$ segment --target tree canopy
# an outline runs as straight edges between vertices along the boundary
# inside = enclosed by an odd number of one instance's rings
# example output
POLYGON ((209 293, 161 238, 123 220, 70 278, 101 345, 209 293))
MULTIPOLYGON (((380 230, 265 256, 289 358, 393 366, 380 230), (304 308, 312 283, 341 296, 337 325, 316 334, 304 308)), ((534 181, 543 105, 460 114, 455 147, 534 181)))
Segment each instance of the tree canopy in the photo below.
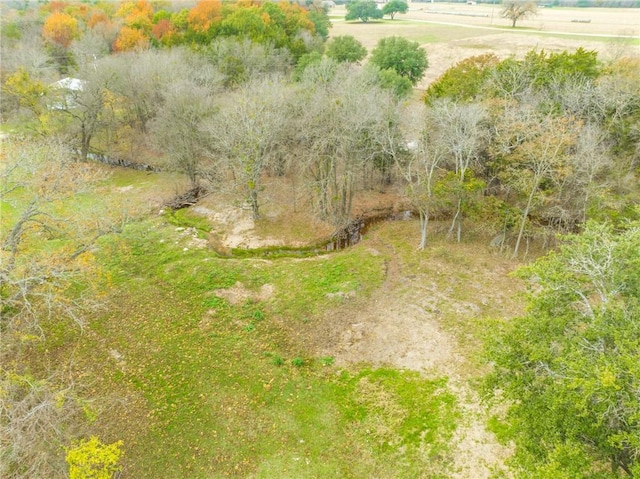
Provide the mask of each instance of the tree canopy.
POLYGON ((56 12, 47 17, 45 21, 42 32, 43 36, 47 41, 64 48, 69 47, 71 41, 79 35, 78 22, 76 19, 66 13, 56 12))
POLYGON ((491 72, 491 69, 496 66, 499 62, 498 58, 493 54, 483 54, 483 55, 466 58, 450 68, 435 81, 431 83, 425 93, 424 100, 429 103, 439 98, 449 98, 458 101, 466 101, 473 100, 479 93, 483 85, 491 72))
POLYGON ((339 62, 344 62, 357 63, 364 59, 367 53, 366 48, 356 39, 352 35, 336 36, 328 43, 326 51, 327 56, 339 62))
POLYGON ((346 4, 347 13, 345 16, 345 20, 359 20, 366 24, 371 19, 379 19, 383 18, 383 12, 378 7, 376 2, 372 0, 355 0, 346 4))
POLYGON ((532 283, 527 314, 503 326, 502 332, 491 339, 487 355, 496 366, 488 381, 491 391, 501 390, 501 397, 511 401, 506 418, 518 448, 516 457, 521 477, 547 479, 562 477, 603 478, 602 465, 608 462, 614 475, 622 470, 630 476, 640 475, 640 416, 640 321, 640 223, 631 224, 618 231, 607 225, 590 223, 582 234, 568 236, 558 252, 551 253, 518 273, 532 283))
POLYGON ((422 77, 428 65, 426 52, 417 42, 413 42, 403 37, 394 36, 392 37, 382 38, 372 52, 370 61, 381 69, 393 69, 399 74, 409 79, 414 86, 422 77))
POLYGON ((382 9, 383 15, 389 15, 392 20, 393 20, 396 14, 399 13, 405 14, 408 10, 408 3, 404 0, 390 0, 389 2, 385 3, 382 9))

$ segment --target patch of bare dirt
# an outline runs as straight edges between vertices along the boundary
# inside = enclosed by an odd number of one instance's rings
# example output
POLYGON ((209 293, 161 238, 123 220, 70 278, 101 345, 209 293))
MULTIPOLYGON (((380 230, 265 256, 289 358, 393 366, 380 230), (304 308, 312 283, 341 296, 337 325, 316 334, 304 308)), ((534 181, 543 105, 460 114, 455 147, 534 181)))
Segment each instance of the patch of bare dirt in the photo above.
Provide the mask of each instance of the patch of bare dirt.
POLYGON ((367 301, 356 299, 317 324, 311 339, 320 356, 334 356, 336 364, 344 366, 361 363, 419 371, 429 377, 449 377, 449 388, 456 394, 462 413, 460 423, 454 438, 451 454, 454 465, 451 479, 488 479, 495 470, 502 470, 504 461, 511 453, 510 449, 498 443, 494 435, 486 429, 487 413, 480 404, 480 399, 469 383, 478 373, 468 363, 467 355, 451 322, 470 320, 481 315, 489 307, 494 313, 513 314, 507 309, 512 306, 500 292, 492 293, 500 282, 514 282, 506 276, 509 268, 500 258, 496 258, 494 268, 484 268, 482 264, 466 265, 464 269, 471 273, 470 280, 456 280, 457 273, 447 261, 431 258, 429 270, 418 274, 406 274, 399 256, 373 235, 369 242, 376 253, 389 255, 386 279, 379 292, 367 301), (471 291, 472 300, 461 299, 448 284, 471 291), (465 281, 469 284, 455 285, 456 281, 465 281))
POLYGON ((254 249, 269 246, 275 246, 284 244, 283 240, 269 237, 260 237, 255 234, 255 221, 252 216, 251 211, 240 207, 227 207, 214 209, 209 207, 200 205, 192 208, 193 212, 209 219, 216 226, 219 233, 221 245, 225 248, 239 248, 254 249))
POLYGON ((248 300, 259 301, 266 301, 273 297, 274 293, 274 286, 270 284, 265 284, 257 291, 253 291, 246 288, 241 282, 237 282, 233 287, 224 289, 218 289, 214 291, 215 296, 224 299, 232 305, 239 305, 244 303, 248 300))
POLYGON ((232 189, 217 191, 211 193, 201 200, 190 211, 207 219, 211 226, 210 242, 216 250, 227 252, 233 248, 254 249, 285 245, 291 247, 304 246, 316 243, 329 237, 334 228, 327 223, 320 221, 313 216, 307 195, 292 186, 291 180, 285 177, 263 177, 264 190, 260 198, 260 218, 255 220, 250 208, 244 204, 240 195, 232 189))

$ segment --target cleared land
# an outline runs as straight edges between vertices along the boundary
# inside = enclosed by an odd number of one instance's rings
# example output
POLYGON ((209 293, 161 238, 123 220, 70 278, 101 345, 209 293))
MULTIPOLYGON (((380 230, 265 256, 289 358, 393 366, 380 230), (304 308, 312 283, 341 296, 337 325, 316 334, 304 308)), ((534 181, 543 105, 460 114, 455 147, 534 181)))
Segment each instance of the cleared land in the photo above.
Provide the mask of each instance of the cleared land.
POLYGON ((588 50, 596 50, 602 59, 613 59, 627 55, 640 55, 640 9, 570 8, 540 8, 536 16, 519 21, 515 29, 510 28, 510 21, 500 16, 500 5, 427 4, 413 2, 407 15, 396 15, 396 19, 365 23, 343 21, 345 11, 343 7, 337 7, 330 12, 333 20, 333 27, 330 32, 331 36, 352 35, 364 44, 369 51, 374 48, 379 39, 387 36, 400 35, 420 43, 427 52, 429 67, 422 82, 418 86, 419 90, 425 88, 451 66, 464 58, 490 52, 501 58, 512 56, 520 57, 532 49, 556 52, 582 47, 588 50))

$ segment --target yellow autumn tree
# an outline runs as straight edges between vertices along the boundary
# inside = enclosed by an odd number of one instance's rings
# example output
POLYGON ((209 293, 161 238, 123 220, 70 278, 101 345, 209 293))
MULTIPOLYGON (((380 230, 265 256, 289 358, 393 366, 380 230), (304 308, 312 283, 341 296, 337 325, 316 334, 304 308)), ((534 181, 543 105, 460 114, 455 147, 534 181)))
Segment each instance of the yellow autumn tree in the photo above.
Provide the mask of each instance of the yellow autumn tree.
POLYGON ((17 99, 21 107, 30 110, 38 116, 42 111, 42 96, 46 93, 47 89, 42 82, 32 78, 26 70, 21 67, 15 72, 7 77, 4 85, 2 89, 4 93, 17 99))
POLYGON ((53 45, 68 48, 72 40, 78 37, 79 35, 78 23, 76 19, 65 13, 59 12, 55 12, 50 15, 46 19, 43 27, 42 34, 45 40, 53 45))
POLYGON ((120 52, 136 50, 143 50, 148 48, 149 44, 149 38, 140 30, 126 26, 124 26, 120 31, 113 45, 113 51, 120 52))
POLYGON ((111 444, 104 444, 97 437, 93 436, 88 440, 84 440, 77 443, 67 450, 66 460, 69 467, 69 479, 112 479, 113 475, 122 468, 118 463, 122 455, 122 440, 111 444))
POLYGON ((140 0, 135 2, 130 1, 122 3, 116 14, 116 16, 123 18, 124 24, 129 27, 142 30, 147 34, 152 28, 153 6, 145 0, 140 0))
POLYGON ((194 31, 203 32, 207 31, 213 22, 221 19, 222 4, 220 0, 202 0, 192 9, 191 9, 187 18, 188 26, 194 30, 194 31))
POLYGON ((134 15, 142 14, 151 17, 153 14, 153 7, 150 3, 145 0, 141 0, 137 1, 128 1, 122 2, 116 13, 117 17, 125 18, 133 14, 134 15))

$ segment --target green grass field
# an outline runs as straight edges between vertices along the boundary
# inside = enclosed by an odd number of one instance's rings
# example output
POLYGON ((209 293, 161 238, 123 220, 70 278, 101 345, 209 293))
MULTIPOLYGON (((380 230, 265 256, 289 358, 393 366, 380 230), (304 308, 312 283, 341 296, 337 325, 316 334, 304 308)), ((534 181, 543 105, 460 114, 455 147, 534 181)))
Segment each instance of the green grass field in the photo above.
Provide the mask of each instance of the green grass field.
POLYGON ((203 477, 399 477, 423 477, 424 471, 443 472, 447 463, 447 443, 456 426, 456 399, 447 389, 447 378, 427 379, 413 372, 359 367, 343 371, 333 366, 331 358, 314 357, 294 349, 278 325, 281 321, 292 323, 289 327, 305 329, 304 317, 333 306, 326 293, 354 289, 366 296, 382 280, 381 258, 369 257, 362 248, 302 262, 288 259, 266 261, 219 259, 206 250, 184 250, 182 240, 164 220, 145 221, 129 226, 120 238, 104 238, 98 260, 103 266, 105 300, 109 310, 91 321, 91 338, 78 339, 77 361, 89 366, 104 392, 116 390, 128 398, 139 397, 138 411, 122 408, 120 417, 103 418, 104 427, 125 441, 126 469, 130 477, 203 477), (268 283, 279 293, 267 302, 248 300, 233 305, 213 292, 234 286, 238 281, 252 291, 268 283), (131 428, 127 427, 136 414, 145 417, 131 428), (117 351, 119 360, 114 360, 108 351, 117 351))
MULTIPOLYGON (((85 385, 94 422, 91 429, 106 442, 124 440, 124 475, 137 478, 308 477, 446 477, 451 463, 450 442, 458 424, 459 410, 446 377, 423 377, 420 373, 360 364, 346 368, 336 366, 332 357, 316 356, 290 339, 291 330, 307 335, 310 321, 325 311, 339 311, 345 299, 337 293, 353 292, 366 301, 383 283, 385 255, 373 255, 364 247, 304 259, 283 257, 278 259, 222 258, 209 248, 192 248, 182 226, 195 221, 183 212, 170 216, 140 212, 120 233, 103 236, 91 253, 92 274, 76 283, 78 291, 91 291, 101 306, 89 315, 83 331, 54 319, 44 324, 47 340, 33 349, 34 369, 63 360, 70 375, 85 385), (249 297, 231 300, 224 293, 240 285, 249 297), (261 299, 255 294, 268 284, 274 293, 261 299)), ((165 188, 169 177, 116 169, 90 198, 66 204, 80 214, 111 204, 117 195, 130 194, 130 200, 146 198, 155 187, 165 188)), ((55 243, 45 241, 39 247, 56 248, 55 243)), ((15 207, 19 209, 19 197, 13 197, 15 207)))

